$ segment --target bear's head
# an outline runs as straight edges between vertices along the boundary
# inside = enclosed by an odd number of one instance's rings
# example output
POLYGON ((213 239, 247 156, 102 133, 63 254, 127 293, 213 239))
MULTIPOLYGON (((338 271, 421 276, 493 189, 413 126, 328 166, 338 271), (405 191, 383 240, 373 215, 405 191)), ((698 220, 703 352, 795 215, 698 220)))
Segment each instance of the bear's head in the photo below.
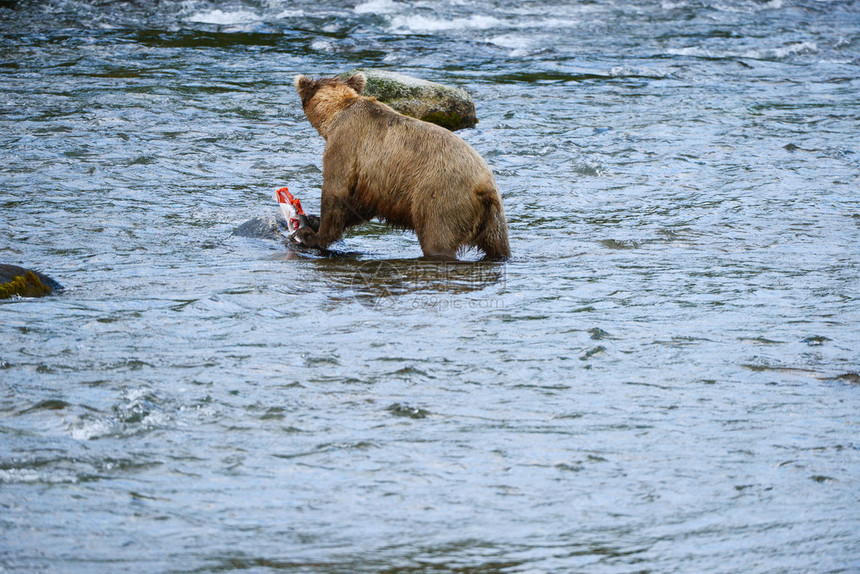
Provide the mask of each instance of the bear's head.
POLYGON ((322 136, 326 138, 326 126, 330 119, 346 105, 361 95, 366 83, 366 77, 361 72, 345 78, 335 77, 325 77, 315 80, 309 76, 299 75, 295 77, 294 84, 302 103, 305 114, 312 125, 322 136))
POLYGON ((294 83, 304 108, 319 91, 327 89, 333 89, 337 92, 339 87, 347 87, 360 95, 365 87, 366 81, 366 77, 361 72, 345 78, 335 77, 323 77, 316 80, 310 77, 303 75, 295 76, 294 83))

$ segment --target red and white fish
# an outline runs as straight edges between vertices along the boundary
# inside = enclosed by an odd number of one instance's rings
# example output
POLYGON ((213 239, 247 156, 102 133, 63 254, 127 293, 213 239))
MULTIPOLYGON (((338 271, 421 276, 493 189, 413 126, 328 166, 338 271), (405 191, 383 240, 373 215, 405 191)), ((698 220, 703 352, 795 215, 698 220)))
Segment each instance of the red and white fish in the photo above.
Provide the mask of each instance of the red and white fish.
POLYGON ((300 201, 291 194, 286 186, 275 191, 274 198, 278 202, 280 210, 287 222, 290 235, 301 227, 307 224, 307 217, 301 206, 300 201))
POLYGON ((299 200, 290 193, 287 187, 279 188, 275 193, 274 197, 279 204, 280 210, 287 222, 289 232, 289 236, 295 243, 301 243, 295 235, 296 231, 303 227, 309 226, 315 231, 319 231, 320 221, 318 216, 306 214, 303 209, 299 200))

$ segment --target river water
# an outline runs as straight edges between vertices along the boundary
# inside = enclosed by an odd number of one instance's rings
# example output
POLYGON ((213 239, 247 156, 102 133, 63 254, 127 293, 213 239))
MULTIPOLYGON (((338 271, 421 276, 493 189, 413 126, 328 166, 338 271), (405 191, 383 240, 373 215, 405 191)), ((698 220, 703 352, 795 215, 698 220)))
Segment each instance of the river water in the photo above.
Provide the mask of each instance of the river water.
POLYGON ((860 564, 860 2, 691 0, 627 2, 397 1, 83 2, 0 2, 0 260, 45 271, 67 287, 60 296, 0 301, 0 571, 268 572, 858 572, 860 564), (513 259, 505 264, 481 263, 473 252, 460 265, 423 264, 415 235, 371 224, 348 234, 331 257, 292 251, 275 238, 237 236, 232 231, 250 219, 276 217, 272 191, 287 184, 310 212, 318 213, 323 143, 304 118, 291 82, 296 73, 331 74, 362 66, 390 69, 467 89, 476 101, 479 125, 458 133, 484 156, 497 176, 509 220, 513 259))

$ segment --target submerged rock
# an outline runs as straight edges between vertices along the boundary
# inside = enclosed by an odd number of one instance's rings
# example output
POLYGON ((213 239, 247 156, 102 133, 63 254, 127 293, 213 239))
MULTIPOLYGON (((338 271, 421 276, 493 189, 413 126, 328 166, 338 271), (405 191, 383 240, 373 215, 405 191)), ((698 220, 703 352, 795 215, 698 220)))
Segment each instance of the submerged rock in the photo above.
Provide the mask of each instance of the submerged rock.
MULTIPOLYGON (((282 240, 290 237, 291 233, 289 227, 283 219, 272 216, 267 217, 256 217, 244 222, 233 230, 233 235, 243 237, 270 240, 282 240)), ((302 226, 306 225, 312 227, 315 231, 319 231, 319 219, 317 215, 302 214, 302 226)))
POLYGON ((285 224, 279 219, 275 217, 257 217, 244 222, 233 230, 233 235, 243 237, 271 240, 282 240, 289 231, 285 224))
POLYGON ((27 297, 41 297, 63 289, 62 285, 51 278, 41 273, 14 265, 6 264, 0 264, 0 300, 16 296, 27 297))
POLYGON ((368 79, 362 95, 370 96, 392 107, 400 113, 439 125, 453 131, 460 129, 474 127, 477 122, 475 106, 471 96, 464 90, 382 69, 354 69, 339 76, 347 77, 361 71, 368 79))

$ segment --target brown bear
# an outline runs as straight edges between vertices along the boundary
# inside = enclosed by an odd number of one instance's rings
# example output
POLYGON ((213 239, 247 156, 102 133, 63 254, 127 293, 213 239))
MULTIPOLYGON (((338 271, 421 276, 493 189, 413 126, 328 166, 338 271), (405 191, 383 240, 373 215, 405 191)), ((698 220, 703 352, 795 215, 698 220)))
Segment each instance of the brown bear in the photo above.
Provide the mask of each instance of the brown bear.
POLYGON ((367 79, 360 73, 344 79, 296 76, 295 83, 306 117, 326 142, 323 158, 323 177, 319 231, 309 227, 301 227, 293 237, 302 244, 324 249, 341 237, 345 229, 377 217, 396 227, 415 230, 425 258, 455 259, 460 248, 478 247, 488 260, 510 257, 507 225, 499 191, 492 173, 480 155, 464 140, 442 127, 403 115, 373 98, 361 96, 367 79))

